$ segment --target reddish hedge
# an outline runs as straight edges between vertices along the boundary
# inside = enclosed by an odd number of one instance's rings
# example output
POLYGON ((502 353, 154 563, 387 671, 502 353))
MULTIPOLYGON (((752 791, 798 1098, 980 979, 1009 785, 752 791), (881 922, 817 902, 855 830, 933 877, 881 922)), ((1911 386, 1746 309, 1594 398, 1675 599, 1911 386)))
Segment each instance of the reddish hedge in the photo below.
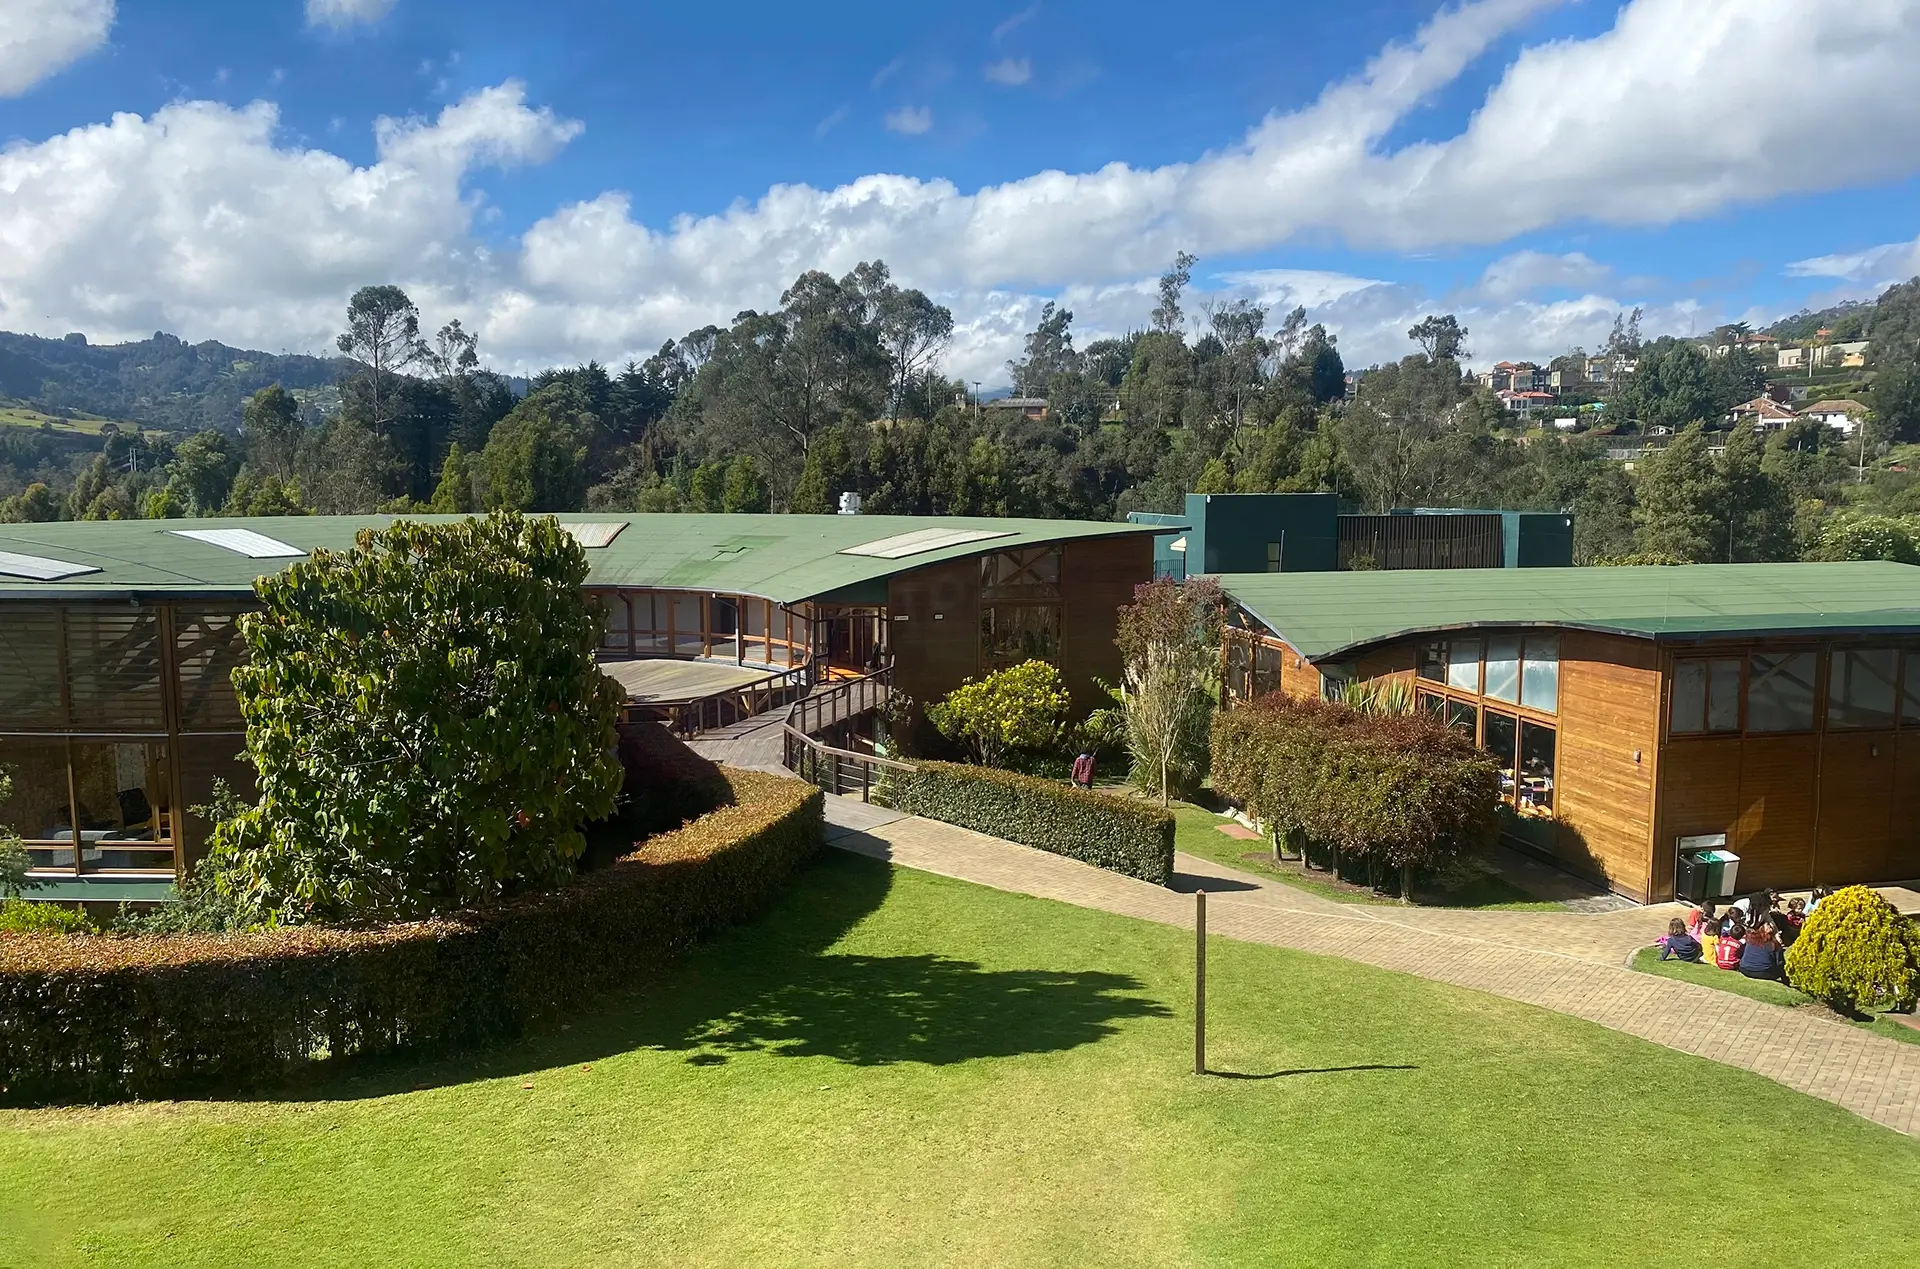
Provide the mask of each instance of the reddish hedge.
POLYGON ((809 786, 772 775, 727 771, 733 801, 558 890, 523 896, 482 912, 370 930, 297 928, 227 936, 74 937, 0 934, 0 1099, 11 1103, 165 1097, 270 1084, 320 1058, 445 1049, 511 1037, 538 1020, 576 1009, 613 986, 632 985, 717 928, 759 914, 822 841, 822 796, 809 786))

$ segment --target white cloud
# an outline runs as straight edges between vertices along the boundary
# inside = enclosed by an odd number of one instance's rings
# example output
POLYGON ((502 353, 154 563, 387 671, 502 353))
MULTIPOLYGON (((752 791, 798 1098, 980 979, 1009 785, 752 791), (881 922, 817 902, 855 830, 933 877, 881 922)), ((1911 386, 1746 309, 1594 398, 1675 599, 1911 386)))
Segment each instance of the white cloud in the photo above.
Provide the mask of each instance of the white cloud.
MULTIPOLYGON (((1302 109, 1266 118, 1235 145, 1164 167, 1045 172, 967 192, 948 181, 875 173, 831 189, 782 184, 718 211, 643 225, 619 190, 558 206, 514 239, 486 246, 474 232, 477 168, 544 161, 578 131, 507 84, 452 105, 435 121, 382 121, 376 162, 364 167, 277 136, 274 107, 185 102, 0 151, 0 327, 120 337, 162 329, 271 347, 321 348, 353 286, 387 279, 410 287, 433 320, 462 316, 501 364, 522 369, 561 359, 620 359, 746 307, 767 307, 798 272, 885 257, 901 281, 939 295, 960 322, 950 365, 977 378, 995 374, 1047 293, 1079 313, 1082 339, 1142 323, 1154 276, 1179 248, 1207 257, 1272 251, 1303 237, 1408 251, 1497 242, 1581 218, 1652 227, 1785 193, 1877 181, 1920 169, 1920 97, 1908 84, 1920 54, 1920 6, 1908 0, 1850 0, 1809 23, 1798 0, 1631 0, 1605 34, 1522 49, 1457 136, 1390 146, 1399 123, 1553 0, 1477 0, 1448 10, 1302 109)), ((1339 331, 1353 361, 1404 353, 1406 327, 1426 312, 1453 306, 1475 332, 1469 346, 1494 358, 1558 352, 1562 343, 1597 342, 1623 301, 1591 293, 1606 281, 1591 260, 1520 254, 1494 265, 1472 294, 1436 300, 1404 287, 1319 271, 1257 270, 1224 279, 1272 304, 1303 303, 1339 331), (1528 298, 1542 284, 1578 293, 1546 304, 1528 298)), ((932 112, 903 107, 888 126, 924 133, 932 112)))
POLYGON ((1003 20, 993 28, 991 39, 997 43, 1003 40, 1013 32, 1033 19, 1040 11, 1040 3, 1035 3, 1003 20))
POLYGON ((814 128, 816 140, 821 139, 847 119, 850 113, 850 106, 842 104, 819 121, 814 128))
POLYGON ((0 17, 0 97, 16 97, 105 43, 115 17, 115 0, 5 0, 0 17))
POLYGON ((306 0, 305 11, 308 24, 342 29, 358 24, 374 23, 385 17, 393 7, 396 0, 306 0))
POLYGON ((1912 241, 1884 244, 1853 253, 1833 254, 1788 263, 1785 271, 1789 276, 1840 279, 1853 282, 1884 286, 1905 280, 1920 273, 1920 237, 1912 241))
POLYGON ((933 122, 931 108, 925 107, 902 106, 886 113, 883 123, 887 130, 904 135, 915 136, 924 134, 931 129, 933 122))
POLYGON ((988 81, 1008 86, 1017 86, 1025 84, 1031 79, 1032 73, 1031 59, 1025 58, 1004 58, 989 64, 983 69, 983 75, 988 81))
POLYGON ((1488 265, 1480 280, 1479 291, 1491 299, 1511 299, 1544 289, 1576 289, 1590 285, 1607 277, 1611 270, 1580 252, 1558 255, 1529 250, 1522 250, 1504 256, 1488 265))

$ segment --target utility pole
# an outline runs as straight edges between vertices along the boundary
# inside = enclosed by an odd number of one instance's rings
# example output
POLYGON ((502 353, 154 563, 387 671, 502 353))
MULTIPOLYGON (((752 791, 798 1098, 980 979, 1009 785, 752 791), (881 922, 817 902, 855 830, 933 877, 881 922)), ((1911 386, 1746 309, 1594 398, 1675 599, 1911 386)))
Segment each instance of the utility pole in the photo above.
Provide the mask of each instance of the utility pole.
POLYGON ((980 397, 981 381, 972 381, 972 385, 974 390, 974 402, 976 430, 980 422, 981 406, 981 399, 980 397))

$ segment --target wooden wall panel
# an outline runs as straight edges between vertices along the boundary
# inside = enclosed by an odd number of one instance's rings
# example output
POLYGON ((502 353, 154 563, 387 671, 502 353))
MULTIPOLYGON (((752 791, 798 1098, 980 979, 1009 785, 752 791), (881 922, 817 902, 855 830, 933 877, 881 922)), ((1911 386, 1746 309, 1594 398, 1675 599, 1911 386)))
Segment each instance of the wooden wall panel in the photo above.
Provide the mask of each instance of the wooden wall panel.
POLYGON ((1739 815, 1729 836, 1729 848, 1741 857, 1738 886, 1742 891, 1769 886, 1802 886, 1812 884, 1812 848, 1816 817, 1819 740, 1814 736, 1749 736, 1741 746, 1739 815))
POLYGON ((1557 712, 1556 815, 1562 822, 1555 850, 1574 869, 1603 877, 1614 889, 1644 899, 1658 881, 1653 866, 1654 786, 1659 729, 1660 675, 1657 648, 1649 641, 1567 631, 1562 638, 1557 712))
POLYGON ((1144 535, 1065 542, 1061 564, 1061 585, 1064 603, 1060 665, 1080 713, 1112 703, 1093 681, 1097 678, 1117 684, 1121 677, 1121 658, 1114 642, 1119 608, 1132 602, 1135 586, 1152 581, 1152 538, 1144 535))
POLYGON ((1830 732, 1825 736, 1818 768, 1818 825, 1808 874, 1815 884, 1829 877, 1880 880, 1894 877, 1894 832, 1892 791, 1895 784, 1896 756, 1894 733, 1890 732, 1830 732))
POLYGON ((1289 646, 1282 651, 1281 676, 1282 691, 1295 698, 1319 698, 1322 693, 1321 676, 1317 668, 1289 646))
POLYGON ((1354 677, 1361 681, 1402 679, 1410 683, 1416 677, 1417 659, 1417 643, 1405 642, 1374 650, 1360 656, 1354 663, 1354 677))
POLYGON ((980 673, 979 561, 969 558, 897 574, 889 582, 889 639, 894 658, 896 688, 912 697, 922 707, 946 694, 968 677, 980 673))
POLYGON ((1899 734, 1894 769, 1894 783, 1891 797, 1893 831, 1885 880, 1911 880, 1920 877, 1920 729, 1909 728, 1899 734))

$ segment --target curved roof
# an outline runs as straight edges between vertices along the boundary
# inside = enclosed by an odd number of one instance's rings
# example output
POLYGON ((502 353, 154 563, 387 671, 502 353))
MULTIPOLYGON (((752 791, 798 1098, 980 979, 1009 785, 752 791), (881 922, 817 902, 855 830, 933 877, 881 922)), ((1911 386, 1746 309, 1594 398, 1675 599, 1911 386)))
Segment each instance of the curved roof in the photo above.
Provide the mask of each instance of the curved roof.
POLYGON ((1339 657, 1391 640, 1440 631, 1502 626, 1568 627, 1661 640, 1741 635, 1873 632, 1920 633, 1920 567, 1884 562, 1847 562, 1592 568, 1410 570, 1350 572, 1231 574, 1218 579, 1233 599, 1310 661, 1339 657))
MULTIPOLYGON (((575 513, 556 516, 589 544, 590 586, 636 586, 748 594, 790 604, 942 561, 1020 547, 1071 540, 1152 533, 1152 528, 1125 523, 929 516, 575 513)), ((25 564, 13 572, 0 570, 0 599, 249 594, 256 578, 285 568, 290 554, 351 547, 357 531, 405 519, 444 523, 463 516, 381 516, 226 518, 0 525, 0 553, 88 570, 75 576, 37 577, 53 570, 25 564), (262 538, 294 551, 263 554, 262 538)))

